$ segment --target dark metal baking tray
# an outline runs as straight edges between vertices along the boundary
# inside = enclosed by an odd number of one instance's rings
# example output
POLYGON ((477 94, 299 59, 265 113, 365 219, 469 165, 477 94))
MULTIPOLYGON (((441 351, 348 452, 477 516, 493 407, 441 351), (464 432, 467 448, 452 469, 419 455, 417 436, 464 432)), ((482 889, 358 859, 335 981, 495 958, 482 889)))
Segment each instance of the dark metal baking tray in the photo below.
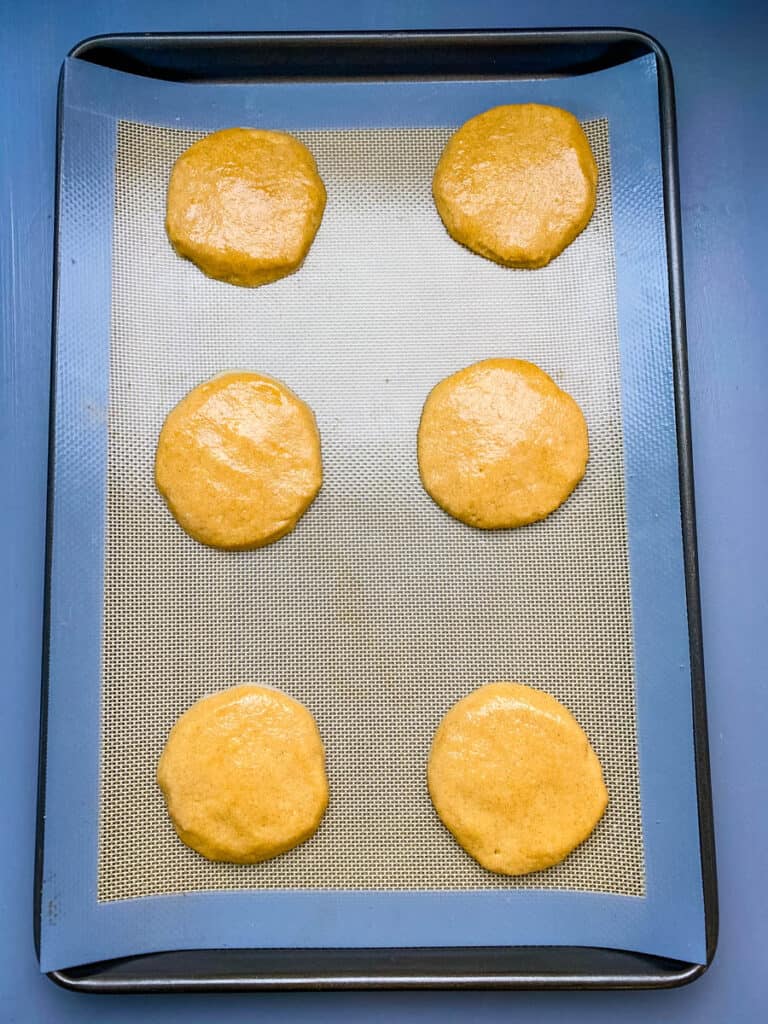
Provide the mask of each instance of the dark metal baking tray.
MULTIPOLYGON (((347 949, 218 949, 157 953, 89 964, 48 974, 59 985, 84 992, 112 993, 221 990, 412 988, 580 989, 673 987, 701 977, 715 954, 718 925, 717 894, 702 649, 689 408, 673 76, 667 54, 657 41, 642 32, 618 28, 505 31, 251 34, 155 34, 99 36, 79 43, 69 55, 111 69, 154 78, 183 82, 431 79, 499 77, 519 78, 573 76, 605 69, 653 53, 658 67, 660 122, 682 520, 690 646, 694 735, 707 954, 705 965, 603 948, 562 947, 347 949)), ((38 948, 42 873, 47 685, 47 655, 44 651, 38 815, 38 858, 35 881, 35 929, 38 948)), ((48 574, 50 580, 50 520, 48 574)))

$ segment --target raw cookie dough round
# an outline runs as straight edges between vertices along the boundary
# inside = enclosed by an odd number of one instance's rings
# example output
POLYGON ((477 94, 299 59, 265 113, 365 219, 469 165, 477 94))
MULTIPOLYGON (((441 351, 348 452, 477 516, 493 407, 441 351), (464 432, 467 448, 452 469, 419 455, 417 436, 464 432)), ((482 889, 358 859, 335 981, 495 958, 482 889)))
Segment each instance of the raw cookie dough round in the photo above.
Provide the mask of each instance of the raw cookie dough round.
POLYGON ((320 439, 312 410, 282 383, 262 374, 230 371, 196 387, 179 402, 166 419, 159 436, 155 464, 155 483, 181 527, 194 538, 213 547, 235 550, 255 548, 274 542, 292 530, 315 496, 323 482, 320 439))
POLYGON ((509 267, 540 268, 560 254, 588 224, 595 206, 598 170, 590 145, 576 117, 560 108, 535 104, 498 106, 468 120, 449 140, 439 160, 433 179, 433 195, 440 216, 451 237, 481 255, 509 267))
POLYGON ((608 796, 599 761, 581 727, 566 708, 546 693, 513 682, 497 682, 480 687, 448 710, 435 735, 428 763, 428 785, 431 799, 440 818, 466 852, 491 871, 511 875, 526 874, 558 863, 591 834, 607 806, 608 796))
POLYGON ((172 728, 158 764, 157 778, 176 832, 184 843, 210 860, 249 863, 267 860, 300 844, 315 832, 329 803, 323 744, 313 716, 302 704, 276 690, 245 684, 204 698, 187 710, 172 728))
POLYGON ((241 286, 257 286, 272 282, 297 270, 308 252, 321 221, 327 196, 311 152, 298 140, 283 132, 255 129, 233 128, 212 133, 185 150, 176 160, 170 176, 167 199, 166 231, 175 250, 198 266, 208 276, 241 286))
POLYGON ((518 527, 544 518, 566 500, 583 476, 589 454, 588 435, 585 419, 577 403, 534 364, 518 359, 498 358, 478 362, 439 382, 426 399, 418 429, 417 450, 420 475, 425 489, 446 512, 467 524, 484 529, 518 527))

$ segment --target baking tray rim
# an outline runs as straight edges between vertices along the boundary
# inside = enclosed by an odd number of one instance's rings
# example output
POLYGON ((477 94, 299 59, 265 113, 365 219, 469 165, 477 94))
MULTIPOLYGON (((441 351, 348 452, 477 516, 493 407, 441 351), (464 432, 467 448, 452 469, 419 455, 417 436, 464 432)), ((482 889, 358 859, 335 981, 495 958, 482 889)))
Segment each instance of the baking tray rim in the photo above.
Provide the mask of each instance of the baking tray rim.
MULTIPOLYGON (((617 65, 644 54, 654 54, 658 70, 659 114, 683 550, 691 671, 692 714, 706 943, 706 963, 696 964, 651 955, 588 947, 495 947, 305 950, 198 950, 140 955, 48 972, 53 981, 71 990, 106 993, 201 990, 388 988, 661 988, 688 984, 705 973, 715 955, 718 931, 718 904, 704 678, 688 382, 674 85, 669 57, 659 42, 644 32, 624 28, 456 30, 353 32, 109 34, 87 38, 73 47, 68 56, 104 64, 103 50, 113 54, 126 47, 151 52, 168 48, 268 47, 288 61, 300 46, 318 57, 325 48, 340 48, 346 54, 360 50, 362 72, 333 75, 324 61, 295 79, 448 78, 452 72, 436 70, 429 56, 439 58, 440 48, 460 51, 472 44, 482 49, 533 48, 534 59, 521 78, 557 74, 556 48, 585 48, 594 56, 565 74, 573 75, 617 65), (422 70, 384 62, 377 72, 371 59, 385 51, 409 45, 422 70), (240 971, 212 973, 205 961, 224 956, 249 962, 240 971), (200 960, 200 967, 179 969, 180 962, 200 960), (255 962, 261 962, 261 973, 254 973, 255 962)), ((39 957, 43 865, 51 566, 53 517, 59 226, 62 81, 60 77, 58 105, 46 549, 45 591, 34 897, 34 939, 39 957)), ((482 73, 467 67, 452 74, 474 78, 482 73)), ((493 68, 493 77, 514 77, 513 73, 493 68)), ((249 74, 245 78, 272 77, 249 74)))

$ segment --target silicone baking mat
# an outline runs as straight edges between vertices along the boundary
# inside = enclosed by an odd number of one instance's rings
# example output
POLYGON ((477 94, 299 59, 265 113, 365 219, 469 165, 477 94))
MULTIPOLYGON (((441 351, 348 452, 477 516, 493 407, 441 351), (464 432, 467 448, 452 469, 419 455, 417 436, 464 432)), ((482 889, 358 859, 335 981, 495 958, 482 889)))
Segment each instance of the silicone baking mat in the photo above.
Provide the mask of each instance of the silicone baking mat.
MULTIPOLYGON (((702 897, 695 898, 697 834, 685 814, 673 824, 674 790, 694 800, 682 580, 657 128, 654 136, 655 73, 652 58, 566 83, 403 83, 396 86, 176 86, 71 64, 67 67, 62 206, 62 257, 84 258, 84 210, 109 270, 106 292, 78 309, 81 344, 60 356, 66 292, 59 309, 60 343, 53 578, 61 579, 63 492, 78 463, 92 459, 85 490, 97 499, 83 525, 92 542, 88 569, 98 603, 87 688, 90 731, 77 763, 87 801, 87 865, 63 912, 43 918, 44 968, 112 955, 200 945, 304 945, 530 943, 609 945, 689 957, 702 897), (573 709, 601 757, 612 801, 595 834, 561 866, 517 880, 491 875, 463 854, 437 820, 426 793, 424 770, 431 736, 444 710, 476 685, 504 677, 544 687, 573 709), (211 865, 176 840, 153 776, 169 726, 198 696, 247 681, 275 684, 312 708, 326 743, 332 797, 328 814, 314 839, 281 858, 256 866, 211 865), (163 417, 186 390, 223 369, 254 368, 284 380, 313 407, 322 434, 325 482, 319 497, 292 535, 262 551, 228 554, 203 548, 181 533, 152 487, 153 448, 163 417), (541 525, 499 533, 476 532, 444 516, 421 490, 415 462, 415 432, 422 401, 436 380, 477 359, 502 354, 536 361, 580 402, 590 427, 591 458, 585 480, 565 505, 541 525), (489 105, 526 99, 569 106, 583 120, 600 167, 598 206, 590 226, 551 267, 535 272, 507 271, 469 253, 448 239, 429 196, 432 168, 453 126, 489 105), (313 150, 330 196, 323 223, 302 271, 269 287, 247 291, 209 280, 171 251, 163 230, 164 190, 174 157, 205 131, 239 122, 294 130, 313 150), (685 883, 676 890, 688 913, 651 936, 646 915, 677 872, 659 853, 659 821, 679 837, 677 860, 688 858, 685 883), (643 690, 661 685, 660 666, 683 740, 651 717, 643 732, 643 690), (672 615, 654 640, 643 617, 661 574, 670 576, 656 601, 672 615), (680 775, 665 795, 647 784, 666 758, 678 756, 680 775), (87 407, 98 442, 86 456, 75 423, 87 407), (87 911, 106 923, 99 935, 78 936, 72 922, 87 911), (81 332, 90 307, 97 356, 81 332), (638 192, 628 171, 634 155, 643 159, 638 192), (211 925, 210 906, 222 899, 220 919, 211 925), (631 132, 621 102, 633 105, 631 132)), ((68 844, 50 821, 46 828, 46 878, 68 844)), ((62 781, 50 771, 62 725, 54 713, 49 720, 49 801, 62 781)), ((52 649, 52 674, 65 662, 52 649)))
POLYGON ((542 273, 508 272, 461 249, 446 235, 431 199, 431 173, 451 129, 300 132, 316 158, 330 197, 321 231, 302 271, 272 288, 240 289, 209 280, 173 253, 164 231, 165 190, 173 160, 200 135, 128 122, 117 125, 102 718, 99 899, 109 899, 224 888, 560 888, 643 895, 643 873, 610 192, 608 125, 604 120, 586 126, 601 169, 597 214, 576 244, 542 273), (516 879, 492 875, 463 853, 435 816, 425 788, 425 765, 432 734, 444 711, 476 684, 500 678, 515 678, 547 689, 573 709, 598 750, 611 796, 610 808, 593 838, 557 868, 516 879), (204 694, 242 682, 275 684, 313 709, 327 747, 332 802, 324 825, 309 843, 258 867, 210 863, 178 842, 153 775, 168 730, 181 713, 204 694), (288 382, 314 408, 323 440, 325 482, 321 496, 292 537, 267 550, 227 555, 205 548, 181 534, 153 487, 153 458, 164 414, 195 384, 232 367, 252 367, 288 382), (420 488, 414 438, 423 399, 438 378, 480 358, 500 353, 530 359, 550 372, 579 400, 592 430, 588 478, 570 502, 548 520, 528 529, 483 534, 446 519, 420 488))

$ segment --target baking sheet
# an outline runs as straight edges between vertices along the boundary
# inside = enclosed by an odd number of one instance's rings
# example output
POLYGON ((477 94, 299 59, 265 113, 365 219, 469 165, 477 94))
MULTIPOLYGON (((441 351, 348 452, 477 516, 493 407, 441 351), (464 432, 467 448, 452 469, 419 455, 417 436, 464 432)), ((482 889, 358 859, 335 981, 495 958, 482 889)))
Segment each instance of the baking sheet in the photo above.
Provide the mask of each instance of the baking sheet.
MULTIPOLYGON (((79 891, 48 885, 67 894, 42 930, 47 969, 121 953, 204 945, 371 945, 370 913, 380 925, 374 944, 570 943, 615 946, 695 959, 697 916, 703 933, 696 833, 676 796, 695 800, 679 526, 653 60, 569 82, 179 87, 70 64, 65 82, 72 170, 63 165, 62 228, 104 203, 112 289, 112 354, 74 347, 86 373, 58 373, 78 404, 93 385, 93 495, 102 495, 89 564, 94 597, 103 578, 105 472, 109 471, 104 658, 87 698, 102 704, 104 726, 78 761, 90 827, 79 891), (609 763, 612 747, 624 752, 631 799, 611 784, 618 829, 596 859, 612 819, 564 866, 523 883, 489 876, 461 854, 433 819, 417 776, 431 730, 452 701, 481 681, 510 676, 544 686, 569 702, 609 763), (374 744, 336 745, 351 781, 369 752, 380 786, 334 787, 331 813, 315 841, 259 871, 262 891, 146 896, 244 885, 242 869, 213 868, 177 847, 146 781, 162 732, 195 695, 253 677, 253 663, 316 710, 324 733, 375 737, 374 744), (330 208, 303 273, 248 294, 208 281, 163 249, 171 282, 153 271, 163 233, 153 221, 130 289, 130 203, 162 169, 164 131, 146 145, 145 130, 115 121, 163 121, 164 106, 175 113, 164 122, 205 129, 243 122, 304 130, 332 116, 355 130, 351 167, 340 160, 330 131, 309 143, 335 165, 347 222, 330 208), (180 534, 144 480, 161 416, 189 386, 254 352, 245 362, 284 379, 315 407, 339 485, 328 487, 294 535, 270 549, 240 558, 204 551, 180 534), (613 147, 614 166, 634 172, 617 176, 614 195, 621 351, 617 349, 609 216, 602 216, 548 271, 517 275, 474 258, 446 239, 424 193, 406 172, 433 159, 442 137, 433 126, 455 124, 489 105, 525 98, 568 105, 613 147), (564 508, 542 526, 499 535, 476 534, 447 519, 418 491, 413 444, 420 398, 445 373, 498 350, 506 340, 507 353, 536 359, 582 402, 590 425, 594 454, 586 482, 564 508), (620 354, 646 866, 637 803, 618 362, 620 354), (210 579, 221 572, 254 599, 272 594, 288 561, 297 577, 311 568, 310 611, 289 599, 261 615, 210 579), (643 731, 642 703, 661 681, 674 714, 643 731), (648 583, 665 609, 662 650, 647 647, 648 583), (392 206, 377 195, 366 210, 361 169, 399 186, 392 206), (680 754, 681 777, 655 800, 653 772, 680 754), (612 518, 609 551, 590 551, 596 512, 612 518), (468 276, 483 302, 457 305, 454 274, 468 276), (662 567, 642 559, 646 541, 667 543, 672 560, 662 567), (688 913, 665 922, 659 896, 667 885, 688 913), (677 834, 676 863, 659 861, 661 825, 677 834), (312 272, 321 257, 342 291, 313 286, 312 272), (366 243, 360 256, 332 232, 344 225, 366 243), (450 270, 437 274, 428 244, 445 244, 450 270), (100 936, 75 934, 84 913, 104 922, 100 936), (318 629, 304 646, 286 625, 316 621, 318 629), (158 665, 163 636, 172 622, 179 640, 158 665), (118 760, 127 735, 138 787, 118 760), (382 701, 377 672, 392 678, 395 699, 382 701), (135 180, 136 136, 151 159, 135 180), (579 600, 566 604, 553 557, 579 600), (487 599, 503 574, 511 582, 502 601, 487 599), (258 626, 251 645, 231 642, 233 633, 258 626), (281 316, 281 290, 304 315, 281 316), (211 927, 210 901, 225 901, 223 917, 211 927), (188 359, 177 359, 182 327, 189 331, 188 359), (98 749, 115 729, 112 760, 98 749), (254 331, 243 330, 247 302, 252 304, 254 331), (362 722, 350 724, 350 702, 363 709, 362 722), (563 296, 568 311, 548 300, 550 287, 563 296), (418 835, 435 844, 420 861, 418 835), (372 807, 381 793, 407 797, 372 807), (394 126, 399 132, 360 131, 360 126, 394 126), (615 105, 632 103, 633 125, 615 105), (110 112, 92 111, 97 93, 110 112), (585 357, 572 347, 575 325, 585 357), (409 352, 404 327, 419 341, 409 352), (336 710, 326 730, 322 711, 336 710)), ((72 469, 84 453, 65 444, 84 409, 80 404, 57 412, 57 464, 72 469)), ((51 844, 51 820, 46 826, 46 879, 64 850, 51 844)), ((105 347, 103 306, 93 301, 93 340, 105 347)), ((52 648, 52 702, 63 693, 61 662, 52 648)), ((54 558, 66 508, 58 475, 54 558)), ((610 212, 609 177, 603 175, 603 210, 610 212)), ((60 353, 66 318, 59 307, 60 353)))

